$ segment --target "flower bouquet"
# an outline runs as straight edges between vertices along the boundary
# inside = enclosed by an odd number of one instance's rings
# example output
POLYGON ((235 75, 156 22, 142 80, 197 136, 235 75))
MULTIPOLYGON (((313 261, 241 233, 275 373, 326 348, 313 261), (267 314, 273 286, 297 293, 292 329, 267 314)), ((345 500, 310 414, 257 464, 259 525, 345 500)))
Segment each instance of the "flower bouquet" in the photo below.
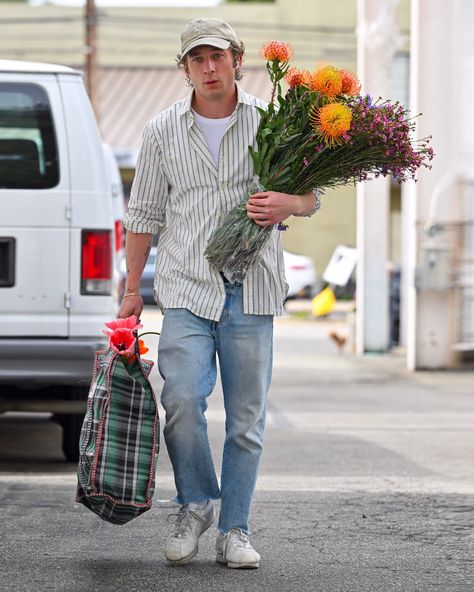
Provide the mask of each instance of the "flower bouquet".
MULTIPOLYGON (((354 73, 327 65, 313 72, 288 67, 293 51, 287 43, 273 41, 263 47, 261 53, 273 84, 271 100, 266 110, 258 108, 261 117, 256 137, 256 150, 249 145, 255 176, 249 188, 249 196, 258 191, 275 191, 300 195, 315 189, 322 190, 392 174, 399 182, 414 178, 419 167, 429 167, 434 152, 429 145, 430 137, 415 141, 411 139, 416 123, 402 104, 360 95, 360 84, 354 73), (284 78, 290 88, 283 97, 281 86, 284 78)), ((246 207, 247 197, 227 215, 212 236, 205 251, 206 258, 232 282, 242 281, 249 268, 254 264, 273 231, 275 226, 261 227, 248 217, 246 207)))

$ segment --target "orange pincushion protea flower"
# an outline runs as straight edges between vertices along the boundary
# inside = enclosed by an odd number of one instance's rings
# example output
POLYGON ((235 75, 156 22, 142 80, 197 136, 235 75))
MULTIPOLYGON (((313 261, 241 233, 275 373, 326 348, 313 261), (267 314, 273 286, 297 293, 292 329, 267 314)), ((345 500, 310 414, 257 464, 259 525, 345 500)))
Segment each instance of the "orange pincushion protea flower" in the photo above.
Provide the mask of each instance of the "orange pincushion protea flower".
POLYGON ((332 66, 328 66, 316 71, 312 77, 311 88, 325 95, 329 98, 333 98, 337 95, 341 94, 342 88, 342 76, 340 71, 336 68, 332 66))
POLYGON ((307 71, 302 71, 297 68, 293 67, 286 72, 285 78, 286 81, 291 88, 299 87, 305 84, 303 82, 307 71))
POLYGON ((289 44, 283 42, 277 41, 272 41, 263 45, 260 51, 260 55, 265 59, 269 61, 283 62, 287 62, 293 55, 293 50, 289 44))
POLYGON ((333 146, 342 142, 343 140, 341 136, 349 130, 351 125, 352 113, 349 107, 337 102, 332 102, 320 108, 314 107, 310 110, 309 118, 315 130, 323 136, 324 140, 328 145, 333 146))
POLYGON ((342 93, 347 95, 354 96, 360 94, 361 84, 357 77, 351 71, 347 70, 340 70, 342 78, 342 93))
POLYGON ((301 73, 302 86, 303 86, 309 89, 313 89, 313 82, 314 74, 308 70, 303 70, 301 73))

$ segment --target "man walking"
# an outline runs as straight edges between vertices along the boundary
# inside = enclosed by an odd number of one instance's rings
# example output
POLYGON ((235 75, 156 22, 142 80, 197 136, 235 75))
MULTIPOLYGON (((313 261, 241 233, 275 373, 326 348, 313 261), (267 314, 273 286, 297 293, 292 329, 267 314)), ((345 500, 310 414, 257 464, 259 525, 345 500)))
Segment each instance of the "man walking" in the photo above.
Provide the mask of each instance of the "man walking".
MULTIPOLYGON (((215 521, 214 500, 221 498, 217 543, 217 561, 233 568, 257 568, 261 557, 250 544, 248 518, 262 451, 266 401, 272 367, 273 316, 283 314, 283 303, 286 293, 281 242, 278 231, 274 231, 269 245, 241 284, 231 283, 207 262, 203 254, 210 237, 224 216, 243 199, 254 175, 248 145, 254 146, 259 117, 256 107, 265 107, 265 103, 243 91, 238 83, 244 48, 233 29, 222 20, 204 18, 191 21, 181 34, 181 53, 178 64, 192 87, 190 95, 155 117, 145 129, 125 225, 128 231, 126 243, 127 275, 124 298, 118 316, 141 315, 143 304, 139 291, 141 275, 148 256, 153 235, 159 232, 155 286, 157 301, 164 315, 158 355, 159 370, 165 382, 161 398, 166 414, 164 435, 174 472, 178 502, 181 506, 173 532, 166 541, 165 556, 173 564, 186 564, 197 554, 199 538, 215 521), (220 486, 217 480, 208 439, 205 409, 216 380, 216 356, 218 357, 226 412, 225 435, 220 486)), ((248 215, 260 226, 274 225, 292 215, 309 216, 318 208, 314 192, 299 196, 262 191, 250 197, 247 206, 248 215)))

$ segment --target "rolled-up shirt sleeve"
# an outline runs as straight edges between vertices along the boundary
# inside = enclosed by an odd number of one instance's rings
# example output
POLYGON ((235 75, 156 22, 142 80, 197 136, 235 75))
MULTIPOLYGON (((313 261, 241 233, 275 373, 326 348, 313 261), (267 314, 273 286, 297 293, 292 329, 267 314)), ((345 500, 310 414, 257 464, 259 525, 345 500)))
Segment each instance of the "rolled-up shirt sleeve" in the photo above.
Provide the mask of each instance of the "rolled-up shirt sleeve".
POLYGON ((153 129, 149 122, 144 129, 142 146, 138 157, 135 175, 131 190, 131 194, 127 213, 124 218, 124 225, 127 230, 136 233, 144 233, 157 234, 160 227, 166 224, 166 204, 169 192, 168 182, 164 173, 161 156, 161 150, 153 129))

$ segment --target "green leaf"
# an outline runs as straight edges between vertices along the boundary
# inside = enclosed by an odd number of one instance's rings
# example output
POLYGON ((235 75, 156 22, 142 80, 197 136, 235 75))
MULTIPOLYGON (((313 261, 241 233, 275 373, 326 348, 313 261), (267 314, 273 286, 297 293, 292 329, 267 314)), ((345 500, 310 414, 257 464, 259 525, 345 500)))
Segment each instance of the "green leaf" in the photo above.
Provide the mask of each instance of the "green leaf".
POLYGON ((271 136, 273 132, 271 131, 273 130, 267 127, 260 131, 259 132, 259 137, 263 140, 269 136, 271 136))

